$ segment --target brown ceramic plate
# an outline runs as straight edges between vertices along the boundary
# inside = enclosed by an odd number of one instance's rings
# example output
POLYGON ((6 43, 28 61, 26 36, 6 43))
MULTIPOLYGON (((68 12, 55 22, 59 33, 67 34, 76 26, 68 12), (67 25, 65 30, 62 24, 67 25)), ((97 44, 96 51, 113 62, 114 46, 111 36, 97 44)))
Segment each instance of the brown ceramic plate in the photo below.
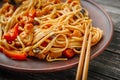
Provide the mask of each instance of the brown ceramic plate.
MULTIPOLYGON (((4 55, 5 54, 0 53, 0 66, 4 68, 17 71, 28 72, 51 72, 63 70, 71 68, 78 64, 78 61, 79 57, 77 56, 73 58, 66 61, 59 61, 51 62, 41 61, 37 59, 31 59, 29 58, 25 61, 16 61, 9 58, 4 55)), ((85 1, 86 0, 82 1, 82 5, 87 9, 93 21, 93 25, 98 27, 102 29, 104 33, 103 34, 103 38, 96 46, 92 47, 91 56, 91 60, 98 56, 99 55, 103 52, 110 42, 113 34, 113 26, 110 18, 106 12, 97 4, 91 0, 87 0, 85 1)))

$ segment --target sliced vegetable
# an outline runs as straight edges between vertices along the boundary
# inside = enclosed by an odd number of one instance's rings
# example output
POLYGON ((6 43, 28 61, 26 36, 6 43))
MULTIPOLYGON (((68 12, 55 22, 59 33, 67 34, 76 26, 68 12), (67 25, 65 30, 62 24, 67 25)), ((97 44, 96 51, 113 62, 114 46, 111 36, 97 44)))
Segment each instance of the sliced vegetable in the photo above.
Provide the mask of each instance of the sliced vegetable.
POLYGON ((78 30, 74 30, 72 35, 76 37, 81 37, 82 35, 80 31, 78 30))
POLYGON ((28 16, 32 18, 34 18, 36 15, 36 11, 37 10, 33 9, 29 11, 28 16))
POLYGON ((19 51, 13 51, 15 50, 12 51, 8 50, 4 48, 3 47, 3 52, 4 54, 12 59, 19 60, 26 60, 27 58, 27 54, 19 51))
POLYGON ((63 55, 68 58, 72 58, 75 54, 75 52, 73 51, 74 50, 69 48, 67 49, 64 51, 63 50, 63 55))
POLYGON ((67 0, 68 3, 72 3, 73 0, 67 0))
POLYGON ((33 26, 34 28, 33 24, 29 23, 27 23, 27 25, 26 23, 24 27, 25 31, 25 32, 29 33, 33 31, 33 26))
POLYGON ((8 41, 14 41, 18 35, 19 31, 18 30, 18 22, 14 27, 5 34, 4 33, 4 38, 8 41))
POLYGON ((39 10, 36 11, 36 16, 39 17, 43 15, 45 13, 43 11, 39 10))
POLYGON ((86 10, 82 9, 79 11, 84 15, 85 15, 85 11, 86 10))
POLYGON ((33 53, 36 53, 37 54, 41 51, 40 48, 36 47, 38 48, 33 49, 33 53))
POLYGON ((13 5, 20 5, 21 4, 23 0, 4 0, 4 2, 7 2, 13 5))
POLYGON ((49 44, 47 42, 43 42, 41 45, 41 46, 45 47, 49 44))
POLYGON ((61 0, 55 0, 55 4, 60 3, 61 0))

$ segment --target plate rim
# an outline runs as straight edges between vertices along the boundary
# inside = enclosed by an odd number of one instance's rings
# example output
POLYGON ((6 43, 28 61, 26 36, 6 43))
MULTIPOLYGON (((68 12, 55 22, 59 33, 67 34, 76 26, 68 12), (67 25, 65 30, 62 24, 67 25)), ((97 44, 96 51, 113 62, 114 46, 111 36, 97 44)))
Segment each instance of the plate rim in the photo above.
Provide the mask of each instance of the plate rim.
MULTIPOLYGON (((0 62, 0 67, 3 68, 5 68, 13 71, 28 72, 40 73, 45 72, 52 72, 64 70, 71 68, 78 64, 78 61, 75 62, 71 64, 58 67, 54 69, 55 68, 47 68, 47 71, 44 67, 44 69, 37 69, 39 68, 35 69, 32 69, 28 68, 28 69, 21 67, 19 67, 8 65, 1 63, 0 62)), ((113 31, 114 33, 113 29, 114 31, 113 27, 113 23, 111 18, 107 12, 106 12, 104 8, 99 5, 99 4, 94 1, 90 0, 84 0, 89 3, 90 3, 95 6, 100 10, 103 12, 101 13, 105 13, 104 14, 108 20, 108 21, 110 25, 111 30, 110 28, 111 32, 110 30, 111 34, 110 32, 110 38, 108 42, 105 43, 105 46, 104 46, 93 54, 92 53, 91 60, 92 60, 101 54, 102 54, 103 51, 107 48, 111 41, 113 36, 113 31)))
POLYGON ((112 40, 112 39, 114 32, 113 23, 111 18, 108 13, 104 8, 94 1, 92 0, 86 0, 96 6, 98 9, 99 7, 99 11, 100 9, 104 14, 108 20, 108 21, 110 25, 111 30, 110 28, 111 32, 110 30, 111 33, 109 34, 111 35, 109 40, 106 44, 105 42, 106 45, 103 47, 101 48, 103 49, 99 49, 96 53, 92 54, 91 59, 92 60, 98 56, 100 55, 101 53, 102 55, 102 53, 109 45, 112 40), (100 54, 96 54, 99 53, 100 53, 100 54))

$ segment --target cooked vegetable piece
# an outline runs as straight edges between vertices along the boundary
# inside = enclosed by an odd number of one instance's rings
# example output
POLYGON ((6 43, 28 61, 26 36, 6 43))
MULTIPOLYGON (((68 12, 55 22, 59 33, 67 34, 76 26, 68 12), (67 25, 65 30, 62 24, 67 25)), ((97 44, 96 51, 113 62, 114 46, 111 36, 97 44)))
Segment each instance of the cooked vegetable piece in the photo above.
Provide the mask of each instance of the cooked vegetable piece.
POLYGON ((38 48, 33 49, 33 53, 39 53, 40 52, 40 48, 36 47, 38 48))
POLYGON ((74 30, 72 35, 76 37, 81 37, 82 35, 80 31, 78 30, 74 30))
POLYGON ((83 9, 81 9, 80 12, 84 15, 85 14, 85 10, 83 9))
POLYGON ((21 4, 23 0, 4 0, 2 1, 7 2, 13 5, 20 5, 21 4))
POLYGON ((48 43, 44 41, 41 45, 44 47, 45 47, 49 44, 48 43))
POLYGON ((17 51, 11 50, 11 51, 6 49, 6 48, 1 47, 1 49, 5 55, 11 58, 11 59, 20 60, 26 60, 27 58, 27 54, 24 52, 17 51))
POLYGON ((8 41, 14 41, 17 37, 19 32, 18 29, 18 22, 14 27, 5 34, 4 33, 4 38, 8 41))
POLYGON ((33 9, 29 11, 28 16, 32 18, 34 18, 36 15, 36 11, 37 10, 33 9))
POLYGON ((64 52, 63 50, 63 55, 68 58, 72 58, 75 54, 75 52, 71 49, 70 48, 66 49, 64 52))

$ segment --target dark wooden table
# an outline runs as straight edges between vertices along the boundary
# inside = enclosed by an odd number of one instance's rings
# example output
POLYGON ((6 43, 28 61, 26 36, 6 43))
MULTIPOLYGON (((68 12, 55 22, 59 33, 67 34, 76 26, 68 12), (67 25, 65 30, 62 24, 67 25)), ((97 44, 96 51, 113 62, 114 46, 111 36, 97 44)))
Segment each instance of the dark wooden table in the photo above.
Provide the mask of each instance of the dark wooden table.
MULTIPOLYGON (((114 33, 112 41, 106 50, 99 56, 90 62, 90 66, 89 71, 88 80, 120 80, 120 0, 92 0, 99 4, 108 12, 112 19, 114 27, 114 33)), ((0 67, 0 80, 75 80, 75 79, 76 74, 77 66, 75 67, 74 68, 62 71, 50 73, 23 73, 11 71, 5 69, 1 69, 0 67)))

